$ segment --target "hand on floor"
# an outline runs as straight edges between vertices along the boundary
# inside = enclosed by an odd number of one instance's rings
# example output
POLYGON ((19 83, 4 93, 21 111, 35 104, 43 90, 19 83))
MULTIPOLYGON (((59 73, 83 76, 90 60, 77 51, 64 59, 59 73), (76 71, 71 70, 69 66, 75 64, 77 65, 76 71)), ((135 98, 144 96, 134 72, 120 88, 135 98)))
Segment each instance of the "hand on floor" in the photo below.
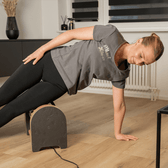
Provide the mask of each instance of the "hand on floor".
POLYGON ((134 140, 134 141, 138 140, 138 138, 134 136, 130 135, 119 134, 115 136, 117 140, 123 141, 127 141, 134 140))

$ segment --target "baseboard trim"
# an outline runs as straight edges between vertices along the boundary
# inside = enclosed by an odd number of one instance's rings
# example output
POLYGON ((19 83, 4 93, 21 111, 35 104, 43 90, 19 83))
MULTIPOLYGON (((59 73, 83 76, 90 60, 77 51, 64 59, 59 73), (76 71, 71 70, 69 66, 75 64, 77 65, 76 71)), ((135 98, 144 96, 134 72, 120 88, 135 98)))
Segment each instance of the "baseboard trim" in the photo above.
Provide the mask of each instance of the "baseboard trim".
POLYGON ((168 100, 168 96, 159 96, 158 99, 161 100, 168 100))
MULTIPOLYGON (((134 91, 125 90, 124 93, 125 97, 131 97, 142 98, 146 98, 151 99, 151 94, 150 92, 146 92, 134 91)), ((89 93, 102 94, 111 95, 113 94, 112 89, 94 88, 88 87, 78 92, 89 93)))

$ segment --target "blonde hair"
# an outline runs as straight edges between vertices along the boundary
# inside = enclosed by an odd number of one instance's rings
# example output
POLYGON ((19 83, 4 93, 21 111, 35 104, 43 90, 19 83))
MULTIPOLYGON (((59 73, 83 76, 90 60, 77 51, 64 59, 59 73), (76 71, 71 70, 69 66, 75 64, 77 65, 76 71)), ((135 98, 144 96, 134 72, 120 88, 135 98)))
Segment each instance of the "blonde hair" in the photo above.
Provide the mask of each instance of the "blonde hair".
POLYGON ((141 38, 143 39, 142 44, 146 46, 152 45, 154 49, 155 60, 157 61, 162 55, 164 51, 164 47, 162 41, 161 41, 159 36, 157 34, 153 33, 149 36, 141 38))

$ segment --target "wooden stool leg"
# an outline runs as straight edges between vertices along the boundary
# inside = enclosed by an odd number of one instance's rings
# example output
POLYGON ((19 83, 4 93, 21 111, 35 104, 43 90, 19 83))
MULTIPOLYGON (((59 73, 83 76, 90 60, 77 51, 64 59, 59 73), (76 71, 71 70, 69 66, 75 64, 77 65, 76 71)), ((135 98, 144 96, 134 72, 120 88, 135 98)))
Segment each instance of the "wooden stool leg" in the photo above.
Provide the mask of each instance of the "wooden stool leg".
POLYGON ((29 135, 30 125, 30 117, 29 112, 26 112, 25 115, 26 128, 26 132, 28 136, 29 135))
POLYGON ((160 168, 160 151, 161 141, 160 143, 161 135, 161 113, 159 110, 157 113, 157 138, 156 153, 156 168, 160 168))
POLYGON ((53 100, 51 103, 50 101, 51 104, 55 106, 55 104, 53 100))

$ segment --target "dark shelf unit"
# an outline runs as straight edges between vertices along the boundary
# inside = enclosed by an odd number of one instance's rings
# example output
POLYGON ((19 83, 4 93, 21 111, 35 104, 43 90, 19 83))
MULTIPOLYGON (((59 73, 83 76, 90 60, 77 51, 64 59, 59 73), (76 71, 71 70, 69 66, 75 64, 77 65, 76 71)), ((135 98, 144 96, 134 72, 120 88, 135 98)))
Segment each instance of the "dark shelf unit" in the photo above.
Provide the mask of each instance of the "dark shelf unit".
POLYGON ((17 40, 0 40, 0 77, 10 76, 23 62, 21 61, 34 51, 41 46, 51 40, 52 39, 19 39, 17 40))

